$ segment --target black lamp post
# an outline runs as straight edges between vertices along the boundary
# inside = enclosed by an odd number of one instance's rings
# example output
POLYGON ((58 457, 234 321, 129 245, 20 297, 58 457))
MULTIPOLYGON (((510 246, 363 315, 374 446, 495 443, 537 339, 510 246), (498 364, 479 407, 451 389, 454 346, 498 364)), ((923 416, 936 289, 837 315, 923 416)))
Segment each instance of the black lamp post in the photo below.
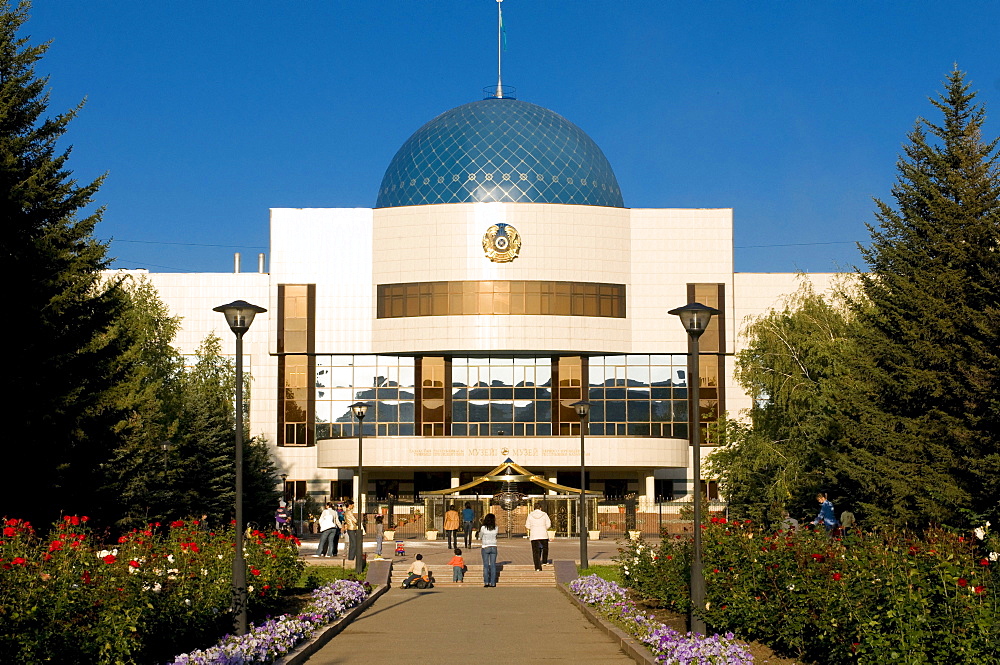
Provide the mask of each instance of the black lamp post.
POLYGON ((587 543, 588 531, 586 496, 585 434, 590 407, 589 401, 579 401, 572 405, 580 419, 580 452, 581 484, 579 510, 580 550, 581 569, 587 569, 589 560, 587 543))
POLYGON ((694 502, 694 533, 691 575, 691 605, 690 628, 692 632, 705 633, 705 623, 701 615, 705 608, 705 584, 702 563, 701 528, 700 415, 699 339, 708 326, 713 315, 718 314, 718 310, 695 302, 672 310, 667 313, 679 316, 689 338, 688 375, 689 399, 688 424, 693 460, 694 502))
POLYGON ((164 454, 164 482, 166 482, 167 472, 167 464, 169 451, 171 450, 171 442, 168 440, 161 442, 161 448, 164 454))
POLYGON ((363 479, 363 420, 366 415, 369 405, 362 402, 357 402, 349 406, 358 422, 358 481, 356 510, 357 530, 355 556, 356 571, 360 573, 363 569, 363 520, 364 514, 362 506, 362 500, 364 484, 363 479))
POLYGON ((245 527, 243 511, 243 379, 242 365, 243 347, 243 336, 249 329, 256 314, 266 312, 264 308, 239 300, 212 309, 223 313, 229 326, 236 336, 236 373, 235 462, 235 553, 233 563, 233 603, 234 625, 237 635, 245 635, 247 631, 247 596, 246 567, 244 557, 244 535, 245 527))

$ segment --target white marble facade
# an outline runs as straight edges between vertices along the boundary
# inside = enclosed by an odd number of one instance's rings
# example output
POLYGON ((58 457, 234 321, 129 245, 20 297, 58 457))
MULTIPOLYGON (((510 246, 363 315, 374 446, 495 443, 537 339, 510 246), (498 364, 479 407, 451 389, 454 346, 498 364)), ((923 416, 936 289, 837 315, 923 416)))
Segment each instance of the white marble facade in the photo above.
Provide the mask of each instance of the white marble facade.
MULTIPOLYGON (((440 355, 544 355, 686 354, 688 340, 678 320, 666 312, 687 302, 687 283, 718 283, 725 287, 726 410, 735 415, 750 402, 732 379, 732 354, 739 350, 741 321, 765 311, 798 286, 795 274, 733 274, 732 209, 637 209, 537 203, 456 203, 373 209, 272 209, 269 272, 226 274, 146 274, 173 313, 183 318, 177 345, 190 354, 210 331, 220 336, 228 353, 233 353, 234 337, 213 307, 239 298, 268 308, 246 336, 247 367, 253 377, 250 430, 275 442, 278 434, 278 285, 315 284, 315 350, 317 354, 440 355), (616 283, 627 285, 626 318, 534 315, 488 315, 376 318, 376 286, 388 283, 497 279, 616 283), (508 263, 493 263, 483 254, 482 237, 488 227, 502 221, 515 227, 523 240, 518 258, 508 263)), ((380 470, 398 476, 419 469, 487 471, 508 456, 524 466, 546 472, 579 464, 577 437, 439 437, 401 436, 369 439, 365 448, 365 465, 376 478, 380 470)), ((651 494, 653 478, 689 479, 690 453, 685 439, 595 436, 588 438, 588 465, 636 479, 641 495, 651 494)), ((281 472, 291 479, 308 480, 315 495, 326 495, 330 480, 351 478, 358 451, 349 440, 324 440, 311 447, 272 447, 281 472)), ((810 275, 819 290, 829 289, 832 275, 810 275)))

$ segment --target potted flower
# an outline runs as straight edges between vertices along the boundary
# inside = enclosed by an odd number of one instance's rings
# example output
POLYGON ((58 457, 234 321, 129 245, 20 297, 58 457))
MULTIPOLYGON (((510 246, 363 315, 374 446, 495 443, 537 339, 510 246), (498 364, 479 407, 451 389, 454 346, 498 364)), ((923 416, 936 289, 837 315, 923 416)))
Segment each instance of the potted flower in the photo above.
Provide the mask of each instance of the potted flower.
POLYGON ((438 530, 434 529, 430 529, 425 532, 425 536, 427 540, 431 540, 432 541, 437 539, 438 534, 438 530))

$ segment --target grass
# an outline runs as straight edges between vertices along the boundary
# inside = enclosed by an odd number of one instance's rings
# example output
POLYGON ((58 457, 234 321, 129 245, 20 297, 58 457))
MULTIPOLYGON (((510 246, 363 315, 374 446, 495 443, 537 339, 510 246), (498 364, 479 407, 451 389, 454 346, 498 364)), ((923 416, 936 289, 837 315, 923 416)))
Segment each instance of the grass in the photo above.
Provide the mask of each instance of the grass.
POLYGON ((624 585, 624 581, 621 574, 621 570, 619 566, 609 565, 590 565, 585 571, 578 568, 578 572, 582 574, 595 574, 604 579, 624 585))
POLYGON ((338 566, 311 566, 307 565, 303 571, 299 581, 299 586, 308 589, 314 589, 341 579, 350 579, 364 582, 365 577, 365 572, 361 572, 360 577, 353 567, 349 568, 345 568, 338 566))

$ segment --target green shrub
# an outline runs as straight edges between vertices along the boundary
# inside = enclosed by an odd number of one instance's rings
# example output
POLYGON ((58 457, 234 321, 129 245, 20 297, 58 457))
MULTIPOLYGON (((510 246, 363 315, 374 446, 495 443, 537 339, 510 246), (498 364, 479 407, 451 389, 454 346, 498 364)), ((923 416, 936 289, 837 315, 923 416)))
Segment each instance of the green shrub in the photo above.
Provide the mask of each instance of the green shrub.
MULTIPOLYGON (((771 534, 756 530, 752 524, 715 518, 703 530, 703 568, 706 581, 707 607, 703 617, 713 630, 731 630, 746 639, 756 639, 784 652, 824 663, 894 661, 910 663, 971 662, 1000 663, 998 597, 994 586, 996 562, 982 542, 934 528, 920 537, 890 530, 841 539, 811 531, 771 534)), ((686 537, 665 537, 655 550, 640 541, 628 544, 619 555, 625 583, 640 593, 680 612, 687 611, 691 541, 686 537)))

